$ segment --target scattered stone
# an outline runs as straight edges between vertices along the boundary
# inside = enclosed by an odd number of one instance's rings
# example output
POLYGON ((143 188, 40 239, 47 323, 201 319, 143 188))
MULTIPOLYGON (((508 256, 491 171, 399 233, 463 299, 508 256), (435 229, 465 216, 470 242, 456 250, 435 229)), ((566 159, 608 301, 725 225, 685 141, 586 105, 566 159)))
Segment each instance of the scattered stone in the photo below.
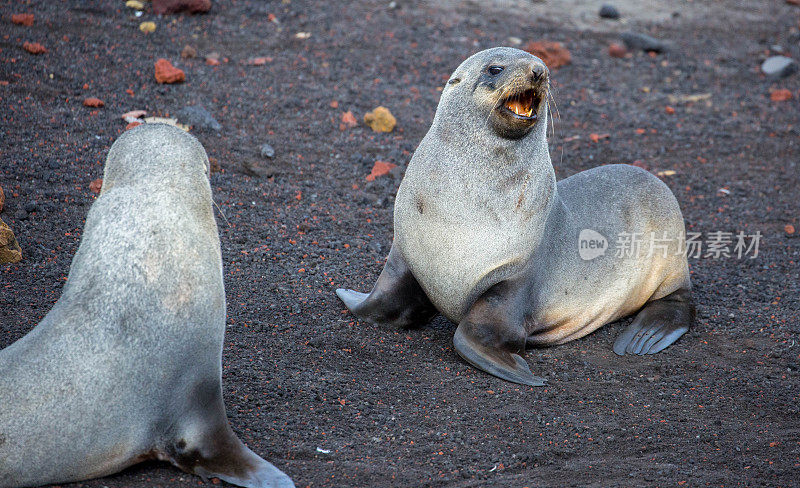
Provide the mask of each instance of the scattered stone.
POLYGON ((770 100, 777 102, 781 102, 789 100, 794 96, 791 91, 787 89, 776 89, 770 93, 770 100))
POLYGON ((142 10, 144 9, 144 5, 141 1, 137 0, 128 0, 125 4, 126 7, 141 11, 142 10))
POLYGON ((532 41, 525 45, 524 50, 538 57, 551 69, 555 69, 571 63, 571 53, 560 42, 544 41, 532 41))
POLYGON ((784 231, 788 234, 790 235, 795 233, 795 229, 793 225, 791 224, 786 224, 784 227, 784 231))
POLYGON ((380 106, 365 114, 364 118, 364 122, 371 127, 372 130, 376 132, 391 132, 394 128, 396 124, 396 119, 386 107, 380 106))
POLYGON ((185 73, 181 70, 173 66, 168 60, 161 58, 155 64, 155 77, 157 82, 169 84, 181 82, 185 81, 185 73))
POLYGON ((38 210, 38 206, 36 202, 32 201, 27 203, 24 206, 24 210, 29 213, 32 213, 37 211, 38 210))
POLYGON ((352 128, 358 125, 357 120, 351 111, 346 111, 348 112, 343 113, 341 119, 340 130, 344 130, 348 128, 352 128))
POLYGON ((616 7, 610 4, 603 4, 599 11, 599 16, 602 18, 613 19, 615 20, 620 18, 620 14, 616 7))
POLYGON ((772 56, 764 61, 761 66, 762 72, 769 77, 774 78, 782 78, 790 75, 797 70, 797 63, 791 58, 784 56, 772 56))
POLYGON ((126 131, 136 127, 143 124, 141 123, 143 122, 135 121, 127 124, 125 128, 126 131))
POLYGON ((0 264, 13 263, 19 262, 22 258, 21 249, 17 241, 13 232, 7 224, 0 218, 0 264))
POLYGON ((152 5, 154 13, 160 15, 172 14, 185 12, 191 14, 208 12, 211 8, 211 0, 153 0, 152 5))
POLYGON ((2 187, 0 187, 0 212, 2 212, 4 206, 5 198, 5 196, 2 187))
POLYGON ((19 221, 27 220, 29 216, 27 212, 24 209, 20 208, 14 214, 14 218, 19 221))
POLYGON ((269 178, 274 176, 276 172, 275 167, 266 163, 263 161, 244 161, 242 164, 242 169, 245 174, 258 177, 269 178))
POLYGON ((616 43, 612 43, 608 49, 608 53, 611 57, 620 58, 624 58, 629 55, 628 50, 623 45, 616 43))
POLYGON ((266 143, 265 143, 260 146, 260 153, 262 157, 271 158, 273 158, 275 154, 275 150, 274 149, 270 144, 266 143))
POLYGON ((675 109, 671 106, 667 105, 666 107, 665 105, 665 112, 670 115, 674 115, 675 113, 675 109))
POLYGON ((148 113, 144 110, 133 110, 122 114, 121 118, 129 123, 136 122, 148 113))
POLYGON ((34 42, 24 42, 23 47, 26 51, 30 53, 35 55, 47 53, 48 51, 42 44, 34 42))
POLYGON ((247 66, 248 65, 255 66, 260 66, 264 65, 273 60, 273 58, 269 57, 254 57, 256 58, 251 58, 246 61, 247 66))
POLYGON ((202 105, 191 105, 179 110, 176 115, 179 120, 195 129, 220 131, 222 127, 212 114, 206 110, 202 105))
POLYGON ((94 108, 99 108, 104 106, 104 102, 101 100, 97 98, 93 97, 89 97, 89 98, 84 99, 83 104, 84 106, 94 108))
POLYGON ((89 188, 93 193, 98 193, 100 192, 102 188, 103 180, 102 178, 97 178, 90 183, 89 188))
POLYGON ((629 31, 621 34, 621 39, 629 50, 639 50, 647 52, 651 52, 660 53, 668 51, 671 48, 669 44, 646 34, 629 31))
POLYGON ((14 24, 26 26, 32 26, 34 23, 34 18, 35 20, 34 14, 13 14, 11 19, 14 24))
POLYGON ((147 34, 147 33, 151 33, 155 31, 156 30, 156 26, 155 22, 150 21, 146 21, 141 23, 139 27, 140 31, 147 34))
POLYGON ((206 64, 212 66, 216 66, 220 64, 220 54, 216 52, 213 52, 208 54, 205 58, 205 60, 206 64))
POLYGON ((185 59, 195 58, 198 55, 197 50, 193 47, 189 45, 185 45, 181 52, 181 57, 185 59))
POLYGON ((392 163, 381 161, 375 161, 372 169, 370 174, 366 176, 366 181, 374 181, 378 177, 388 174, 391 170, 398 165, 392 163))

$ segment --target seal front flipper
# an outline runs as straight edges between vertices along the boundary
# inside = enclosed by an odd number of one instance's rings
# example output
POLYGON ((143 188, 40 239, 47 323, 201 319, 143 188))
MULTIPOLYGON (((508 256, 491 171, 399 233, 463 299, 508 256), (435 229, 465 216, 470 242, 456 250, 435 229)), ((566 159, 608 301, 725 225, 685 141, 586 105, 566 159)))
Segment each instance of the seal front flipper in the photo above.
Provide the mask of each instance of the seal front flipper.
POLYGON ((490 289, 475 302, 467 314, 457 327, 453 340, 456 351, 463 359, 475 367, 497 377, 511 382, 533 386, 544 386, 547 380, 533 375, 528 365, 520 354, 524 354, 527 335, 522 304, 517 299, 519 295, 513 292, 513 286, 506 282, 501 282, 490 289))
POLYGON ((660 299, 649 302, 638 314, 630 325, 617 338, 612 348, 617 355, 633 354, 641 355, 658 353, 673 343, 686 332, 694 321, 695 313, 695 307, 689 290, 684 288, 676 291, 660 299))
POLYGON ((388 256, 387 261, 371 293, 367 294, 345 289, 336 289, 337 295, 345 304, 350 311, 360 319, 377 324, 398 327, 409 327, 422 324, 428 321, 437 311, 413 275, 400 254, 393 245, 388 256))

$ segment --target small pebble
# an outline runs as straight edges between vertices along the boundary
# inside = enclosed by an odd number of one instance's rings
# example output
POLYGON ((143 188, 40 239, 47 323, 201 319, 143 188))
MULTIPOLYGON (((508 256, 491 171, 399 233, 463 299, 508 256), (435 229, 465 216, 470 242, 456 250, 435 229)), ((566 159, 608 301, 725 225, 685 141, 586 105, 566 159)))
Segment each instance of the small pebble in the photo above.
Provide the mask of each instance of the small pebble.
POLYGON ((176 117, 183 123, 189 125, 196 129, 201 129, 218 131, 222 129, 221 124, 213 117, 211 113, 202 106, 198 105, 190 105, 192 106, 187 106, 177 112, 176 117))
POLYGON ((613 19, 615 20, 620 18, 620 14, 616 7, 612 5, 608 4, 603 4, 599 11, 599 16, 602 18, 613 19))
POLYGON ((652 52, 661 53, 669 50, 669 45, 665 42, 648 35, 630 31, 621 34, 621 38, 628 49, 635 50, 641 50, 647 52, 652 52))
POLYGON ((274 157, 275 153, 275 151, 273 147, 269 144, 265 143, 260 146, 260 152, 261 156, 266 158, 270 158, 274 157))
POLYGON ((26 220, 29 216, 27 211, 23 209, 18 209, 14 214, 14 218, 19 221, 21 221, 26 220))
POLYGON ((790 75, 797 70, 797 63, 791 58, 784 56, 772 56, 764 61, 761 66, 762 72, 769 77, 774 78, 782 78, 790 75))

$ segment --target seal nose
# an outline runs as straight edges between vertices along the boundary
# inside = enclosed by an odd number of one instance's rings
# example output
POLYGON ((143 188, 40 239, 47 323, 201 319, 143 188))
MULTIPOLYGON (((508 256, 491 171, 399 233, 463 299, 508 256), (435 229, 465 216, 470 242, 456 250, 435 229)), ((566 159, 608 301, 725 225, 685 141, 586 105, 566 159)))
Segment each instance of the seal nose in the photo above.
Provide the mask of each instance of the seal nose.
POLYGON ((549 71, 547 67, 543 64, 537 63, 533 63, 530 68, 531 71, 530 78, 533 83, 539 83, 545 80, 549 76, 549 71))

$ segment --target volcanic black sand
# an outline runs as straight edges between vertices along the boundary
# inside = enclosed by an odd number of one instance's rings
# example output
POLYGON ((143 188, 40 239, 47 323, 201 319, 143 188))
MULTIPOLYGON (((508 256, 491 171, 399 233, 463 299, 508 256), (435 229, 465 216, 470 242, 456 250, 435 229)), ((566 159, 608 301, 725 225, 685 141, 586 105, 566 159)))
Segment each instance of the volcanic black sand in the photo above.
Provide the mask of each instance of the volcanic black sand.
MULTIPOLYGON (((223 249, 228 310, 223 382, 231 425, 250 447, 289 474, 299 486, 358 487, 409 486, 797 486, 800 467, 800 276, 799 201, 800 74, 772 81, 759 72, 761 61, 782 47, 789 56, 800 59, 799 8, 780 1, 651 2, 652 8, 620 0, 621 21, 598 20, 594 3, 582 13, 570 2, 487 1, 361 2, 217 0, 207 15, 155 17, 149 9, 139 18, 120 1, 40 1, 0 3, 0 183, 8 199, 1 217, 15 231, 25 256, 21 263, 0 266, 0 348, 28 333, 58 298, 95 194, 88 186, 101 175, 106 152, 126 124, 119 115, 138 108, 158 116, 173 115, 187 105, 202 104, 222 124, 222 131, 192 129, 221 169, 211 176, 223 249), (404 167, 432 120, 442 84, 461 60, 479 49, 539 40, 561 41, 572 53, 572 63, 552 72, 558 110, 550 145, 558 178, 606 163, 635 163, 661 175, 680 201, 689 232, 762 233, 757 256, 689 259, 699 313, 696 326, 673 346, 653 357, 616 357, 610 347, 628 319, 568 344, 527 353, 532 371, 550 380, 546 388, 519 387, 474 370, 458 358, 450 344, 455 325, 440 317, 418 330, 387 330, 356 322, 333 294, 340 285, 368 291, 380 271, 392 239, 392 209, 398 174, 364 180, 378 159, 404 167), (672 42, 668 53, 614 58, 606 50, 628 28, 672 42), (380 104, 389 108, 399 121, 393 133, 373 133, 362 116, 380 104), (153 64, 164 57, 187 73, 184 84, 159 85, 153 77, 153 64), (35 13, 31 28, 10 23, 15 13, 35 13), (49 52, 34 56, 21 48, 25 41, 42 43, 49 52), (360 122, 355 128, 339 127, 347 110, 360 122), (138 25, 147 19, 157 22, 156 32, 144 35, 138 25), (787 88, 794 98, 772 102, 770 93, 787 88), (266 142, 276 148, 274 159, 263 158, 258 148, 266 142), (195 59, 181 59, 180 52, 187 43, 200 53, 195 59), (102 109, 82 106, 88 96, 104 100, 102 109), (219 52, 220 65, 207 65, 205 55, 219 52), (256 57, 272 58, 262 65, 246 64, 256 57)), ((204 481, 164 464, 148 462, 111 477, 78 484, 93 487, 196 486, 204 481)))

